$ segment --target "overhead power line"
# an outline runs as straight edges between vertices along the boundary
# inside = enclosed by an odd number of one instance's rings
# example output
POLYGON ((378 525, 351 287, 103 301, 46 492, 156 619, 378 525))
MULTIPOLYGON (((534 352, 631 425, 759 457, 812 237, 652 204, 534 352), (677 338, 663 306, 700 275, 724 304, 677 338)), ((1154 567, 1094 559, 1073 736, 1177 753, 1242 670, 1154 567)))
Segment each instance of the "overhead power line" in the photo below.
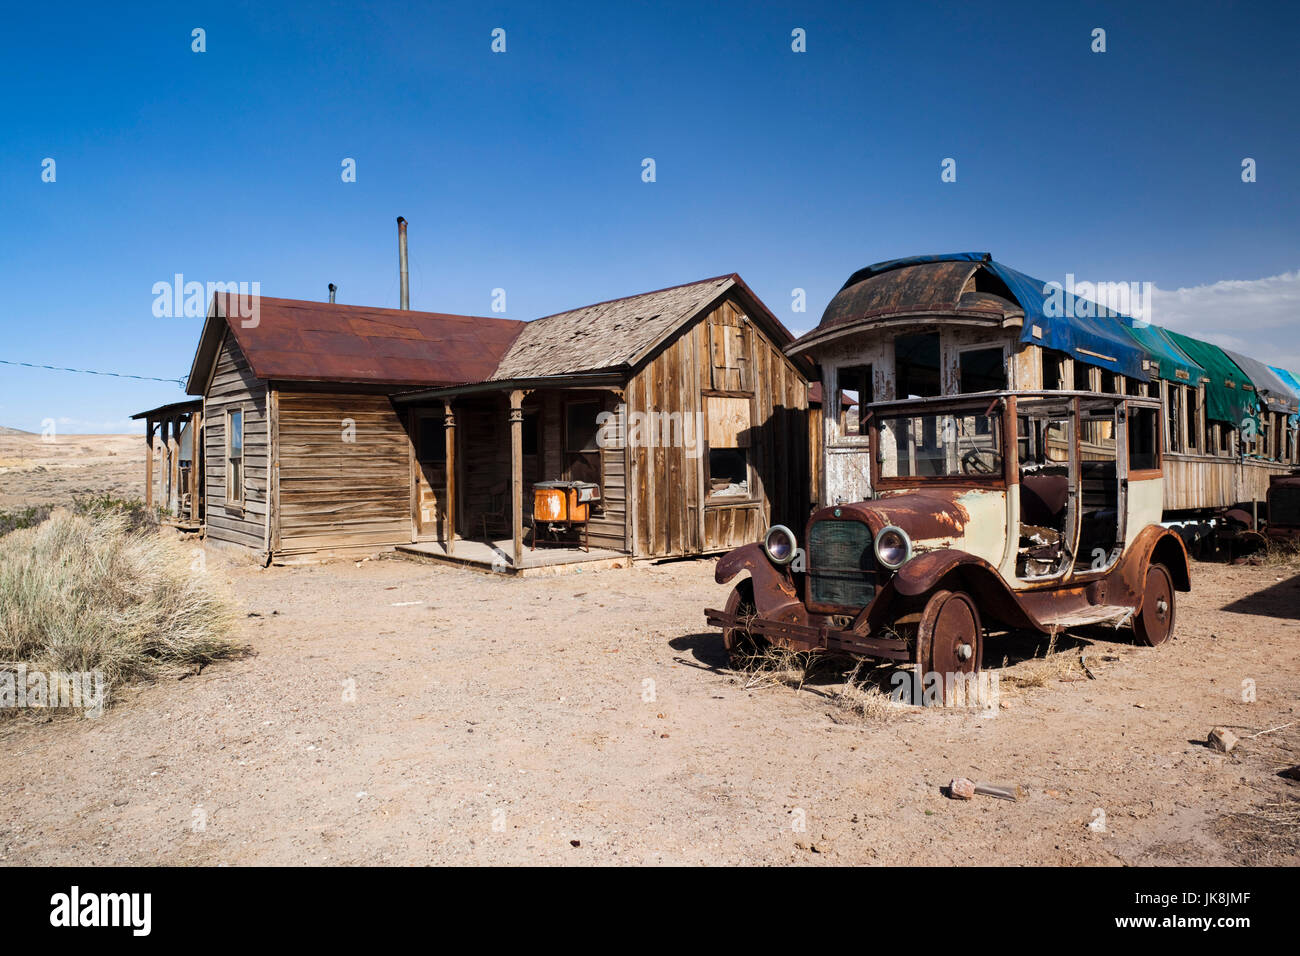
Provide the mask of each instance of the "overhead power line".
POLYGON ((148 381, 167 382, 183 387, 186 382, 186 378, 173 379, 107 371, 103 371, 63 367, 42 364, 0 359, 0 364, 48 370, 61 371, 148 381))

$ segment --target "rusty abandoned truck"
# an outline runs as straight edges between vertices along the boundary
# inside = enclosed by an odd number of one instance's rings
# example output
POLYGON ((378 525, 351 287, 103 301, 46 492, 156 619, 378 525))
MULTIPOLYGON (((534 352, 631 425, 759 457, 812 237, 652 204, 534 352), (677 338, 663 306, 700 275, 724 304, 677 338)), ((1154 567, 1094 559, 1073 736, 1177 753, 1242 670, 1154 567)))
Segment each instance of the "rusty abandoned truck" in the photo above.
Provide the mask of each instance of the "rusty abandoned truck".
POLYGON ((872 499, 825 506, 813 512, 801 536, 777 524, 761 540, 720 557, 714 574, 719 584, 737 580, 724 609, 705 611, 733 658, 765 642, 913 665, 917 676, 938 674, 945 685, 982 667, 987 624, 1049 632, 1086 624, 1130 625, 1138 641, 1152 647, 1168 641, 1176 622, 1176 592, 1190 590, 1187 552, 1179 536, 1159 523, 1162 511, 1162 405, 1158 398, 1082 391, 997 391, 960 396, 874 403, 863 415, 869 434, 872 499))

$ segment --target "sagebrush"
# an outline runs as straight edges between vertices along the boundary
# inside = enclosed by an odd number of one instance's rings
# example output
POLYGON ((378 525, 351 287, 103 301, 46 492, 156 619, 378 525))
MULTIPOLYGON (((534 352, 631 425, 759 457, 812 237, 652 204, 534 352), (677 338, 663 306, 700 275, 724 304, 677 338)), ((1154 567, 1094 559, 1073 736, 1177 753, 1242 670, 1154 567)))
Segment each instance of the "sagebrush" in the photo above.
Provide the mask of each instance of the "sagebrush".
POLYGON ((0 669, 14 671, 21 663, 30 672, 102 672, 110 700, 115 690, 132 683, 184 672, 238 652, 226 638, 233 621, 227 602, 209 586, 206 575, 191 568, 189 555, 176 543, 137 526, 138 516, 108 508, 81 513, 59 509, 37 526, 11 532, 0 539, 0 669))

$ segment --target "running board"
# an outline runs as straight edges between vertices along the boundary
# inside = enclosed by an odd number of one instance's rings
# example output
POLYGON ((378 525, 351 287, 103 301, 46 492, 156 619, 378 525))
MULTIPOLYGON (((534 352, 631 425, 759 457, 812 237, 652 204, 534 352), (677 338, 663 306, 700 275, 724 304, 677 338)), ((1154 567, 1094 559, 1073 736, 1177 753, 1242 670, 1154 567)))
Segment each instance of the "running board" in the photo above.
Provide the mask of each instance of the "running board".
POLYGON ((1137 609, 1129 607, 1114 605, 1097 605, 1055 618, 1044 618, 1040 622, 1046 629, 1061 629, 1088 625, 1111 624, 1117 629, 1128 622, 1137 609))

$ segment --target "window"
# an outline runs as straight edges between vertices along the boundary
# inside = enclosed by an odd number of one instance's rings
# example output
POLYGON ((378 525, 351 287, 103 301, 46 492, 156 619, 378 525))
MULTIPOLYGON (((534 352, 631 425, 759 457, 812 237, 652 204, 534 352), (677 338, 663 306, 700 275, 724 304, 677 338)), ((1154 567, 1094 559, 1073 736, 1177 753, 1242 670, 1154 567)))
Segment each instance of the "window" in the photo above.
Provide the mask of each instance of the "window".
POLYGON ((709 498, 748 498, 750 494, 749 456, 750 452, 750 400, 745 398, 709 396, 705 399, 709 448, 706 479, 709 498))
POLYGON ((446 465, 446 430, 443 416, 437 412, 433 414, 420 415, 417 420, 417 459, 421 464, 432 465, 446 465))
POLYGON ((596 421, 602 406, 596 401, 568 402, 565 407, 565 479, 601 483, 601 463, 597 437, 599 429, 596 421))
POLYGON ((1073 364, 1073 376, 1074 390, 1081 391, 1092 391, 1093 389, 1091 382, 1091 367, 1076 359, 1073 364))
POLYGON ((1062 390, 1063 368, 1063 360, 1060 356, 1045 351, 1042 358, 1043 374, 1043 390, 1062 390))
POLYGON ((1181 427, 1183 388, 1170 382, 1167 386, 1167 422, 1166 426, 1168 447, 1169 451, 1177 453, 1182 451, 1182 431, 1181 427))
POLYGON ((1000 435, 1001 420, 996 413, 989 415, 968 411, 885 416, 879 420, 879 457, 881 478, 914 477, 965 477, 998 478, 1004 473, 1000 435))
POLYGON ((942 394, 940 375, 940 337, 938 333, 900 335, 894 341, 895 359, 896 397, 900 399, 937 396, 942 394))
POLYGON ((966 350, 959 353, 959 392, 966 393, 1002 390, 1006 387, 1005 358, 1001 347, 966 350))
POLYGON ((1187 425, 1186 442, 1188 450, 1194 452, 1200 449, 1200 396, 1198 387, 1193 386, 1188 388, 1186 393, 1187 403, 1187 425))
POLYGON ((1128 433, 1129 455, 1129 472, 1155 470, 1160 467, 1158 452, 1157 430, 1158 424, 1157 409, 1146 407, 1130 407, 1128 433))
POLYGON ((836 404, 842 435, 853 436, 865 434, 862 428, 862 421, 866 407, 874 401, 872 373, 872 365, 838 368, 837 373, 839 400, 836 404))
POLYGON ((226 413, 226 457, 227 461, 226 476, 226 500, 228 504, 242 505, 244 498, 244 454, 243 409, 228 409, 226 413))
POLYGON ((523 414, 522 427, 522 455, 527 456, 534 456, 538 454, 538 440, 540 416, 536 410, 525 410, 523 414))
POLYGON ((600 409, 599 402, 570 402, 566 407, 566 450, 571 453, 594 452, 598 451, 597 438, 597 418, 600 409))

